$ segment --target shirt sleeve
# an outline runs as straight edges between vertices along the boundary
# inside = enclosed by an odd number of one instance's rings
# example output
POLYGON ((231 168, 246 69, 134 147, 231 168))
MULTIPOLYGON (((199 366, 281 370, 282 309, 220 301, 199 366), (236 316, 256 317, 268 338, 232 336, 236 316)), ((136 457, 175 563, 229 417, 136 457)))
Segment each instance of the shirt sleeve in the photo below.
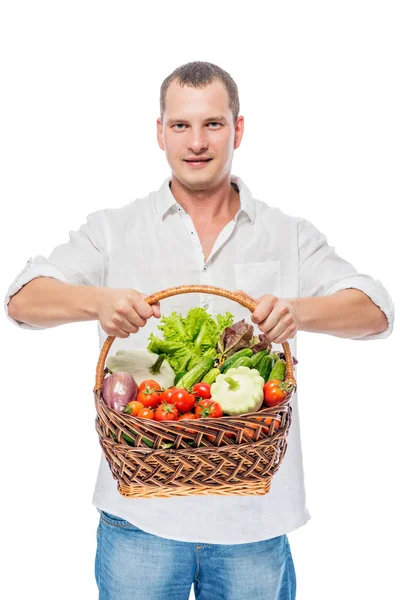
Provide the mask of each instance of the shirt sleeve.
POLYGON ((9 320, 21 328, 32 330, 44 329, 45 327, 30 325, 11 318, 8 311, 8 305, 11 298, 26 284, 35 278, 43 276, 55 278, 60 281, 74 285, 102 286, 106 284, 109 252, 108 227, 106 217, 106 211, 102 210, 88 215, 87 222, 76 231, 69 231, 69 241, 54 248, 48 258, 41 255, 29 259, 25 266, 15 279, 8 289, 4 303, 6 314, 9 320))
POLYGON ((299 223, 298 235, 299 243, 299 283, 300 297, 326 296, 331 295, 341 290, 353 288, 363 291, 385 314, 388 320, 388 327, 381 333, 368 335, 354 339, 361 340, 369 340, 386 338, 393 332, 394 316, 394 305, 388 292, 379 280, 375 280, 370 275, 358 273, 354 266, 342 258, 335 252, 335 248, 329 245, 326 237, 309 221, 302 219, 299 223))

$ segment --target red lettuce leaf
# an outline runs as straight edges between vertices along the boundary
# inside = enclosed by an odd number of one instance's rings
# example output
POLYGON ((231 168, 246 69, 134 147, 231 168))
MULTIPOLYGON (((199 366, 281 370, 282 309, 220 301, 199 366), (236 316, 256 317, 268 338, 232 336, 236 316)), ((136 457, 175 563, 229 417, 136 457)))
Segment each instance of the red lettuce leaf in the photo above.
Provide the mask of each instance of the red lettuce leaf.
POLYGON ((238 351, 244 348, 250 347, 250 344, 253 338, 253 326, 247 323, 246 323, 244 319, 235 323, 231 326, 225 328, 220 337, 217 344, 217 351, 226 358, 238 351))

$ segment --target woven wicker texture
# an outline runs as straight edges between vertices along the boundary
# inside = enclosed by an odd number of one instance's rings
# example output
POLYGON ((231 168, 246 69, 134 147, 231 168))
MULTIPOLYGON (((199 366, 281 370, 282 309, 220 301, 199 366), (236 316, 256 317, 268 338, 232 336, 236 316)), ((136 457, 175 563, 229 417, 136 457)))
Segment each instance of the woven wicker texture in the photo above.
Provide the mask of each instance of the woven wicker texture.
MULTIPOLYGON (((158 421, 143 419, 112 410, 106 406, 101 396, 101 389, 105 374, 105 361, 115 337, 109 336, 102 347, 96 370, 96 380, 94 390, 96 413, 96 428, 101 446, 114 478, 118 483, 118 491, 125 497, 163 497, 212 494, 221 495, 262 495, 268 493, 273 475, 278 469, 286 452, 287 437, 291 422, 291 411, 290 400, 296 385, 290 348, 287 342, 282 344, 287 364, 285 382, 290 383, 295 387, 283 403, 278 406, 239 416, 227 416, 216 419, 199 419, 187 421, 158 421)), ((166 289, 145 298, 150 305, 165 298, 182 293, 204 293, 220 295, 238 302, 253 312, 256 303, 240 295, 213 286, 193 285, 166 289)))

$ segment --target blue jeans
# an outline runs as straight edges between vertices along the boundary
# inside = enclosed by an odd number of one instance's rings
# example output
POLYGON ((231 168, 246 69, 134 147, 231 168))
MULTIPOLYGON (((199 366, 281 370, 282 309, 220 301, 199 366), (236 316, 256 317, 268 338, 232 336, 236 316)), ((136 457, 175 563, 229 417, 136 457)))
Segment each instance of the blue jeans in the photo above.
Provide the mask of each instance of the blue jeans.
POLYGON ((97 532, 97 550, 95 564, 95 576, 99 591, 99 600, 188 600, 193 582, 196 600, 296 600, 296 577, 289 543, 286 535, 258 542, 226 545, 182 542, 159 537, 143 531, 125 520, 100 510, 100 520, 97 532))

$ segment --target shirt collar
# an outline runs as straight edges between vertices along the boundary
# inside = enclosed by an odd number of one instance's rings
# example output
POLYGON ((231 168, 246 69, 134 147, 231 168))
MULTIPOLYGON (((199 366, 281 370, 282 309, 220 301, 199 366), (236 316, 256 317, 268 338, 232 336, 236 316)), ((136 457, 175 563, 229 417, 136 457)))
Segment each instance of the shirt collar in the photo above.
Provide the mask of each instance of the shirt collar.
MULTIPOLYGON (((170 188, 170 183, 172 180, 172 176, 168 176, 164 181, 160 188, 156 193, 156 208, 161 220, 163 220, 169 211, 178 209, 180 205, 175 199, 170 188)), ((255 201, 249 189, 238 176, 231 174, 230 181, 237 185, 240 197, 240 207, 235 219, 236 220, 240 213, 246 214, 252 224, 255 218, 255 201)))

